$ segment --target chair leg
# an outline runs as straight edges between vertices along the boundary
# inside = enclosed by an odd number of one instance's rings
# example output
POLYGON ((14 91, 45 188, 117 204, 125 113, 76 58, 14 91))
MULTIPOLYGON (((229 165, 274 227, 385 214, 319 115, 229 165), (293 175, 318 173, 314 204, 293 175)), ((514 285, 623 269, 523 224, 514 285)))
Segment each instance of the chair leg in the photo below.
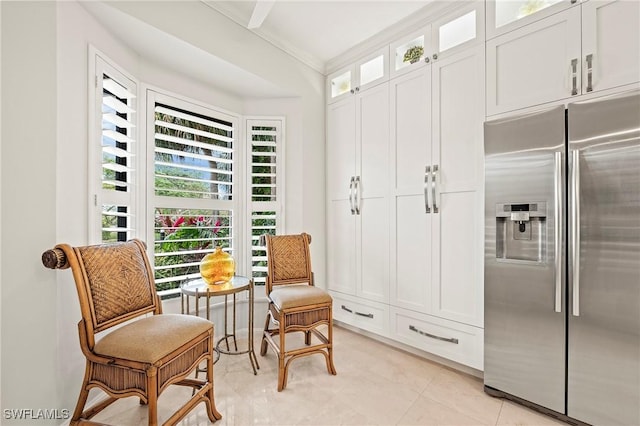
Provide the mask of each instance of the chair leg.
POLYGON ((269 333, 270 318, 270 314, 271 313, 267 312, 264 328, 263 335, 262 334, 261 344, 260 355, 263 356, 266 354, 267 348, 266 334, 269 333))
POLYGON ((71 420, 71 424, 75 423, 81 418, 85 405, 87 401, 89 392, 87 388, 89 376, 91 365, 88 360, 86 363, 85 373, 80 392, 74 412, 71 420))
POLYGON ((148 426, 157 426, 158 423, 157 418, 157 405, 158 397, 157 374, 157 367, 150 367, 147 371, 147 386, 148 408, 148 426))
POLYGON ((335 375, 337 374, 334 364, 333 359, 333 325, 332 316, 330 316, 327 333, 328 341, 328 345, 327 352, 328 356, 327 361, 327 367, 330 374, 335 375))
POLYGON ((284 325, 286 321, 286 318, 280 318, 279 325, 279 339, 280 341, 278 355, 278 360, 279 364, 278 369, 278 392, 282 391, 286 387, 287 377, 287 366, 285 363, 285 353, 286 355, 285 338, 286 334, 284 325))
POLYGON ((210 386, 209 390, 207 392, 207 397, 205 400, 205 404, 207 408, 207 412, 209 419, 213 422, 219 420, 223 417, 217 410, 214 399, 214 375, 213 371, 214 367, 213 360, 213 354, 207 358, 207 369, 206 373, 207 377, 207 381, 210 386))

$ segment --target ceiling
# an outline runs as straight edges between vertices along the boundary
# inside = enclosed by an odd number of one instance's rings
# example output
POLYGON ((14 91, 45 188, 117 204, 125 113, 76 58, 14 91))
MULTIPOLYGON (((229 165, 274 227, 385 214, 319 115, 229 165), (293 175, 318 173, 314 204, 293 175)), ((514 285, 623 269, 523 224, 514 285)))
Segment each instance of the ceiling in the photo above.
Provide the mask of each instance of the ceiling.
POLYGON ((259 0, 241 0, 229 1, 203 0, 204 3, 243 26, 248 28, 255 8, 256 13, 266 10, 266 16, 259 27, 250 30, 317 70, 324 73, 327 62, 385 29, 415 13, 433 1, 431 0, 259 0), (256 9, 257 3, 261 3, 260 9, 256 9))
MULTIPOLYGON (((254 0, 219 1, 215 0, 198 0, 281 49, 317 71, 326 75, 327 62, 393 25, 406 19, 430 3, 436 3, 431 0, 261 0, 267 12, 259 26, 249 29, 249 23, 258 2, 254 0)), ((82 5, 102 24, 131 48, 149 60, 236 95, 247 97, 287 97, 296 95, 285 88, 279 87, 230 63, 224 61, 190 44, 126 14, 111 6, 111 2, 93 1, 82 1, 82 5), (195 62, 203 65, 199 67, 184 67, 180 65, 195 62)))

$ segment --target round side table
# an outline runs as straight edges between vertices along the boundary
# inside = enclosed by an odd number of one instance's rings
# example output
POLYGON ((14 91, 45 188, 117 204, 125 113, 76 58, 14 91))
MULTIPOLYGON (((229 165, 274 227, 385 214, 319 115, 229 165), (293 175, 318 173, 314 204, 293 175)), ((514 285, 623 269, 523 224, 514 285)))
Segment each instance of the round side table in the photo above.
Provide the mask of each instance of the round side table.
POLYGON ((218 354, 239 355, 248 353, 255 376, 259 365, 254 351, 253 336, 254 298, 254 284, 252 279, 242 276, 234 276, 231 280, 223 284, 217 285, 207 285, 202 278, 198 278, 185 281, 181 287, 181 309, 182 313, 189 313, 190 309, 189 297, 194 297, 195 301, 195 315, 200 316, 200 298, 205 297, 205 302, 206 318, 210 320, 210 301, 212 297, 221 296, 225 296, 224 305, 224 336, 217 341, 215 349, 218 354), (248 339, 247 350, 238 350, 236 339, 236 295, 244 291, 248 291, 249 295, 248 318, 248 339), (232 331, 228 331, 228 296, 232 295, 232 331), (228 342, 231 338, 234 347, 232 351, 228 342), (220 347, 224 341, 226 348, 220 347))

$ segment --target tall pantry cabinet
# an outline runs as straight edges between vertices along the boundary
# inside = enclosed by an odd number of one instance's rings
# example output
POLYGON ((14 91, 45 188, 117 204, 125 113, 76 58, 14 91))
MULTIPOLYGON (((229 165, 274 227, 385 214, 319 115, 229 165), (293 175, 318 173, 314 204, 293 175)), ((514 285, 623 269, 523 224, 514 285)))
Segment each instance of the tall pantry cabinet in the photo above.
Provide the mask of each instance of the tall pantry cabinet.
POLYGON ((436 20, 390 45, 389 82, 353 96, 361 112, 338 114, 338 110, 351 108, 341 100, 328 105, 328 286, 335 300, 334 313, 336 319, 471 367, 482 369, 483 288, 482 283, 482 213, 484 88, 483 3, 475 3, 436 20), (336 194, 334 181, 348 182, 358 173, 332 154, 349 146, 345 139, 357 141, 360 151, 354 161, 362 167, 362 189, 355 198, 362 201, 362 216, 355 232, 338 217, 346 218, 350 212, 349 193, 336 194), (366 220, 366 189, 370 184, 364 173, 367 162, 380 180, 374 182, 379 193, 372 208, 374 217, 366 220), (423 53, 419 61, 409 64, 401 58, 412 46, 422 46, 423 53), (353 238, 356 242, 355 261, 349 261, 343 248, 335 247, 353 238), (368 143, 378 152, 387 152, 386 158, 364 154, 368 143), (474 32, 462 32, 450 27, 463 23, 474 32), (355 117, 350 125, 340 119, 348 116, 355 117), (371 127, 364 138, 363 123, 371 127), (350 264, 356 265, 355 272, 347 273, 350 264), (349 288, 349 276, 357 278, 350 285, 358 288, 349 288), (387 92, 386 100, 376 96, 387 92), (368 293, 362 279, 370 286, 368 293), (367 112, 366 103, 372 104, 367 112))
POLYGON ((359 85, 341 99, 328 105, 327 113, 328 133, 327 157, 329 166, 327 182, 328 204, 328 280, 330 289, 339 292, 334 312, 334 316, 375 332, 383 332, 386 327, 387 308, 375 302, 387 303, 388 299, 389 255, 389 211, 388 207, 389 165, 388 82, 384 81, 361 90, 359 85))

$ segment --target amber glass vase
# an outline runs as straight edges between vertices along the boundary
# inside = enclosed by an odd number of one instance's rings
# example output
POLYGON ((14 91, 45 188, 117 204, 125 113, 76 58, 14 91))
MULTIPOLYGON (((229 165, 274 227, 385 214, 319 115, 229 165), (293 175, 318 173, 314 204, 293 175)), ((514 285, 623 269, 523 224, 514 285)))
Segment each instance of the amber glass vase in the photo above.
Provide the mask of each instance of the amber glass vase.
POLYGON ((210 285, 223 284, 231 280, 235 272, 235 262, 231 255, 223 251, 221 246, 217 246, 215 251, 204 256, 200 263, 200 274, 205 282, 210 285))

